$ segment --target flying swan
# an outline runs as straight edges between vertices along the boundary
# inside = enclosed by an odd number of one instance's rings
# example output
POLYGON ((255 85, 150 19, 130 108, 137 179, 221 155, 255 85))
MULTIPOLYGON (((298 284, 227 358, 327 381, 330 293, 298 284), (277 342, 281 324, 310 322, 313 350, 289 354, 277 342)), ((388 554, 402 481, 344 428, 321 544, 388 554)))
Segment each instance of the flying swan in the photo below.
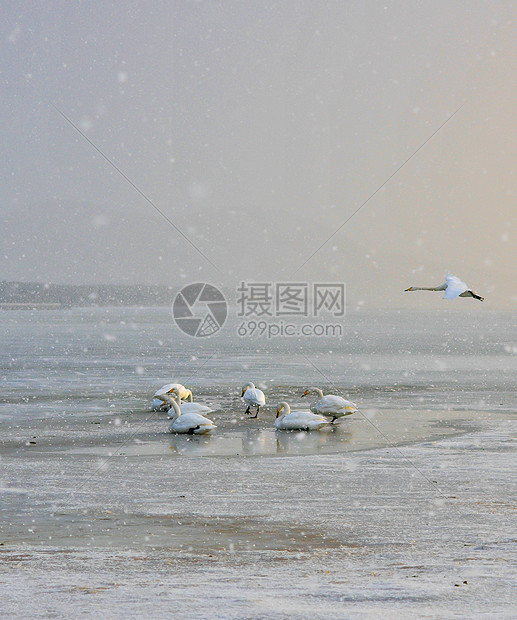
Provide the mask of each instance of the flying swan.
POLYGON ((322 390, 316 387, 310 387, 302 394, 302 398, 311 393, 315 393, 318 395, 319 399, 310 405, 310 410, 314 413, 332 418, 331 423, 333 423, 338 418, 353 414, 358 410, 357 405, 337 395, 328 395, 324 396, 322 390))
POLYGON ((449 300, 459 297, 472 297, 480 301, 485 299, 469 289, 466 283, 462 281, 457 277, 451 274, 446 276, 446 282, 438 287, 431 287, 427 288, 423 287, 410 287, 404 291, 417 291, 421 290, 428 291, 445 291, 444 298, 449 300))
POLYGON ((318 430, 329 425, 329 421, 323 417, 307 411, 291 411, 288 402, 280 402, 277 407, 277 413, 275 423, 276 430, 301 430, 305 431, 318 430))

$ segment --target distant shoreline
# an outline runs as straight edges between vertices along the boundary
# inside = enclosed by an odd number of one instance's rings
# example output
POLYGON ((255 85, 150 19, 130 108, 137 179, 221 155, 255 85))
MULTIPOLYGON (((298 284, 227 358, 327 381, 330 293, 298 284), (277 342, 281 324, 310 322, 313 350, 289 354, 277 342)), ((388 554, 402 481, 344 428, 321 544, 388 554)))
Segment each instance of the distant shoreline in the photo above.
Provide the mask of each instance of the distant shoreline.
POLYGON ((170 303, 152 304, 137 303, 137 302, 125 304, 95 304, 95 303, 76 305, 63 304, 55 302, 56 303, 34 303, 28 302, 6 303, 0 302, 0 311, 25 310, 23 311, 42 310, 70 310, 74 308, 79 309, 117 308, 121 309, 128 308, 162 308, 169 309, 171 304, 170 303))
POLYGON ((64 307, 61 303, 53 302, 33 303, 35 302, 0 302, 0 309, 8 310, 17 309, 59 309, 64 307))
POLYGON ((43 309, 94 306, 130 306, 134 305, 149 306, 170 305, 176 287, 161 285, 73 285, 32 282, 0 281, 0 309, 43 309))

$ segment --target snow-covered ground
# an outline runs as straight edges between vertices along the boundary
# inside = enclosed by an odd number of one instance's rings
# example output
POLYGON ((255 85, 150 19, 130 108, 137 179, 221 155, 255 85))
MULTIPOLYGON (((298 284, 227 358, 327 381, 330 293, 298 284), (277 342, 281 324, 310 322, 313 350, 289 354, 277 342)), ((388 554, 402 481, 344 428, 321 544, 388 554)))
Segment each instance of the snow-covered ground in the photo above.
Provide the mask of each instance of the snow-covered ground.
MULTIPOLYGON (((422 431, 430 439, 414 443, 392 442, 384 447, 337 453, 290 456, 191 456, 195 453, 148 454, 149 442, 170 443, 162 417, 142 424, 147 414, 143 412, 114 428, 110 420, 88 417, 71 422, 65 431, 62 421, 39 421, 13 429, 3 443, 0 569, 3 616, 76 617, 93 614, 115 617, 239 618, 486 617, 514 618, 517 582, 517 524, 515 472, 517 419, 510 414, 478 414, 478 420, 468 423, 452 412, 439 424, 434 413, 421 413, 422 431), (77 446, 111 446, 82 452, 77 446), (438 438, 436 426, 444 426, 443 438, 438 438), (124 450, 136 445, 129 457, 124 450)), ((355 426, 367 425, 374 437, 375 429, 358 417, 355 426)), ((259 425, 266 427, 272 414, 265 414, 259 425)))

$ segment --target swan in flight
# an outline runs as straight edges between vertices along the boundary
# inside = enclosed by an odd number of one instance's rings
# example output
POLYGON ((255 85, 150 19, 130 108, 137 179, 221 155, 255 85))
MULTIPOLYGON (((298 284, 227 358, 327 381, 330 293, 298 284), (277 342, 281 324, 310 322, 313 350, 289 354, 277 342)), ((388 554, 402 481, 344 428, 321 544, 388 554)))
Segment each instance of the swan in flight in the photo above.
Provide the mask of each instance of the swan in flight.
POLYGON ((288 402, 280 402, 277 407, 277 413, 275 423, 276 430, 302 430, 306 431, 317 430, 329 425, 329 421, 323 417, 307 411, 291 411, 288 402))
POLYGON ((444 298, 449 300, 459 297, 472 297, 480 301, 484 301, 484 298, 480 296, 469 288, 466 283, 462 281, 456 276, 450 274, 446 276, 446 282, 437 287, 410 287, 404 291, 406 292, 423 290, 428 291, 445 291, 444 298))
POLYGON ((173 401, 178 403, 182 414, 192 413, 203 414, 207 414, 215 411, 209 407, 196 402, 190 402, 182 403, 179 395, 180 391, 176 388, 168 392, 159 396, 159 398, 167 409, 169 420, 174 416, 173 401))
POLYGON ((250 416, 253 418, 257 418, 261 406, 265 406, 265 395, 260 389, 256 388, 254 384, 249 382, 242 388, 241 397, 247 405, 246 414, 251 414, 250 407, 256 407, 256 412, 254 416, 250 416))
POLYGON ((302 394, 302 398, 311 393, 316 393, 320 399, 310 405, 310 410, 314 413, 332 418, 331 423, 333 423, 338 418, 353 414, 358 410, 357 405, 337 395, 328 395, 324 396, 321 389, 314 387, 310 387, 302 394))
POLYGON ((213 421, 197 413, 187 413, 183 414, 178 404, 174 398, 168 397, 171 404, 171 408, 174 412, 169 428, 170 433, 203 435, 209 433, 216 428, 217 428, 213 421))
POLYGON ((188 401, 192 402, 193 398, 192 391, 181 384, 177 383, 170 383, 172 384, 167 384, 162 387, 154 394, 153 398, 152 407, 152 411, 157 411, 166 409, 169 407, 165 403, 160 397, 164 394, 168 393, 170 394, 176 387, 178 390, 180 399, 184 401, 188 401))

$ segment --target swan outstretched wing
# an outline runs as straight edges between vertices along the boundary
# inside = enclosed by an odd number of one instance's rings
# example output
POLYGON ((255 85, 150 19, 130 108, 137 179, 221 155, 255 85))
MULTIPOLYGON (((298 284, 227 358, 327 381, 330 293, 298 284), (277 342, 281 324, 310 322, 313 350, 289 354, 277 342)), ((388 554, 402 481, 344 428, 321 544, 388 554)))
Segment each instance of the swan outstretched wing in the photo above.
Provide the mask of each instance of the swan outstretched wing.
POLYGON ((446 276, 446 283, 447 287, 445 293, 445 299, 454 299, 461 295, 461 294, 469 289, 465 282, 462 281, 457 277, 451 274, 446 276))

